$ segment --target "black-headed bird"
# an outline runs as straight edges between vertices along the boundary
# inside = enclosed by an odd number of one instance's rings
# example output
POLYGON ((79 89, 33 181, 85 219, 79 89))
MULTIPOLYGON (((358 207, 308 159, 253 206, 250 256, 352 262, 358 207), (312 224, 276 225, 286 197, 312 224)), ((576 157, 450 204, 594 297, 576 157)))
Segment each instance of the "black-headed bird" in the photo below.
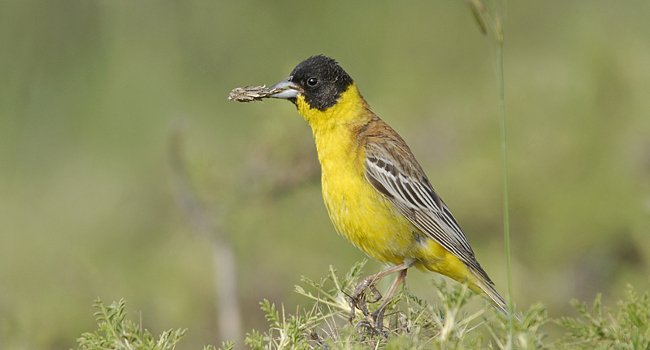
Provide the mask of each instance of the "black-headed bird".
POLYGON ((405 279, 408 268, 414 266, 420 269, 436 272, 468 285, 474 291, 485 296, 501 311, 508 315, 506 303, 477 259, 462 229, 443 200, 435 191, 425 173, 402 137, 372 111, 352 79, 334 59, 320 55, 308 58, 295 67, 288 78, 272 87, 270 97, 290 100, 295 104, 299 113, 308 123, 312 130, 322 171, 322 195, 331 220, 337 231, 369 256, 391 266, 385 270, 368 277, 359 284, 352 295, 353 302, 378 280, 390 274, 397 274, 378 309, 373 314, 377 327, 381 327, 384 310, 397 288, 405 279))

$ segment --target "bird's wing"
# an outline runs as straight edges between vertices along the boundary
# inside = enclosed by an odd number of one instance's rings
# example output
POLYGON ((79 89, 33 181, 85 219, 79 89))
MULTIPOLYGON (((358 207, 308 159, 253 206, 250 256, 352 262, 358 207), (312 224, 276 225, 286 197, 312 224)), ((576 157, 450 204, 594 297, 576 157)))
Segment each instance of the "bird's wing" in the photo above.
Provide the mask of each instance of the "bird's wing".
POLYGON ((381 193, 390 200, 411 223, 465 263, 465 264, 492 285, 491 280, 477 261, 466 237, 448 207, 436 193, 427 178, 425 174, 408 147, 396 133, 390 133, 394 138, 374 137, 366 143, 365 175, 368 181, 381 193))

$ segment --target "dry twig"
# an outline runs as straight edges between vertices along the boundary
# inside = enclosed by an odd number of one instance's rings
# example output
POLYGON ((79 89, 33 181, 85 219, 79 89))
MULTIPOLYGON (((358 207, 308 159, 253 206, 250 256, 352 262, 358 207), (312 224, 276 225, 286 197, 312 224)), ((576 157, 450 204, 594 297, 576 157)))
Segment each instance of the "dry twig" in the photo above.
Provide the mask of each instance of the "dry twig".
POLYGON ((228 100, 240 102, 245 102, 258 101, 270 97, 270 95, 283 91, 283 89, 277 89, 279 88, 272 89, 268 88, 264 85, 260 86, 253 86, 239 87, 235 88, 229 93, 228 100))

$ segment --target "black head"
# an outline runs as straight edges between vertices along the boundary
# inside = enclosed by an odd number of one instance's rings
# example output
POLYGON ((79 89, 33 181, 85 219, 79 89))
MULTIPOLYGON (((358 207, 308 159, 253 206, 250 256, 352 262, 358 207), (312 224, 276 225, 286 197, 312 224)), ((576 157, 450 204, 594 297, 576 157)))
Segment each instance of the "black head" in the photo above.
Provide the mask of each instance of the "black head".
POLYGON ((276 85, 275 87, 287 87, 288 89, 272 97, 285 98, 294 101, 298 94, 302 94, 309 105, 320 110, 324 110, 334 105, 340 96, 353 82, 352 78, 344 71, 334 59, 321 55, 317 55, 309 58, 298 64, 291 73, 290 77, 286 80, 276 85), (296 93, 291 93, 292 89, 296 93))

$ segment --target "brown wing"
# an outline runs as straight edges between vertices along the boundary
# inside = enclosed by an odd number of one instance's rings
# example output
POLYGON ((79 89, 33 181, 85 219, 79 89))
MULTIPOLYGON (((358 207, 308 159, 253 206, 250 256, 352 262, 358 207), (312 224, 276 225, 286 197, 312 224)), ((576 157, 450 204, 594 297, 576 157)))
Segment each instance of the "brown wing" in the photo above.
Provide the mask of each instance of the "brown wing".
POLYGON ((434 190, 422 169, 406 144, 397 133, 380 119, 374 119, 363 131, 366 155, 365 166, 365 175, 368 181, 380 192, 392 202, 411 223, 457 257, 487 282, 493 284, 487 274, 478 263, 466 237, 447 206, 434 190))

